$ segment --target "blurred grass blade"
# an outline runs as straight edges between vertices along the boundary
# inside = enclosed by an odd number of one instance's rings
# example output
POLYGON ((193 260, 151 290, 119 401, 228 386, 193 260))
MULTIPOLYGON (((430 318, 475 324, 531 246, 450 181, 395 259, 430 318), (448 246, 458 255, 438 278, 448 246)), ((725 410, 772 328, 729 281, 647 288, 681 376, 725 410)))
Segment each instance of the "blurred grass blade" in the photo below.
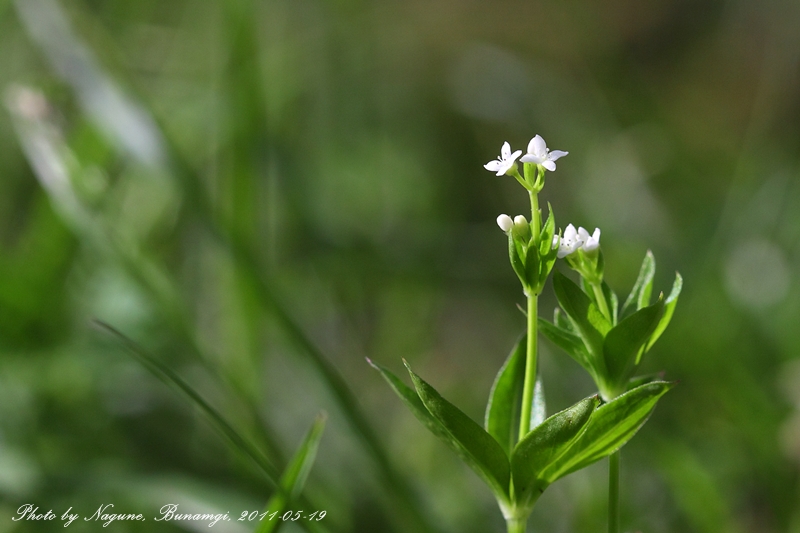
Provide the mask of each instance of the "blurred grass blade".
POLYGON ((499 442, 509 458, 517 440, 518 432, 517 428, 519 421, 524 380, 526 347, 527 335, 523 335, 513 348, 497 375, 491 390, 486 409, 485 420, 485 430, 499 442))
POLYGON ((306 480, 315 461, 317 451, 324 429, 327 416, 322 412, 315 420, 300 446, 286 468, 279 481, 279 489, 270 499, 265 508, 266 515, 261 521, 255 533, 276 533, 284 522, 281 517, 300 495, 304 487, 306 480), (269 518, 274 514, 274 519, 269 518))
POLYGON ((201 395, 172 370, 147 352, 138 344, 110 325, 95 319, 94 324, 104 331, 112 335, 146 368, 164 383, 180 392, 190 400, 208 419, 214 428, 233 444, 235 448, 256 463, 265 475, 267 479, 273 487, 278 487, 278 471, 269 459, 262 454, 255 445, 236 431, 219 412, 204 400, 201 395))
POLYGON ((430 413, 447 431, 448 438, 446 442, 457 449, 462 458, 491 488, 499 500, 509 501, 510 468, 509 460, 499 443, 478 424, 456 407, 445 399, 431 386, 412 371, 407 362, 404 361, 420 398, 430 413))

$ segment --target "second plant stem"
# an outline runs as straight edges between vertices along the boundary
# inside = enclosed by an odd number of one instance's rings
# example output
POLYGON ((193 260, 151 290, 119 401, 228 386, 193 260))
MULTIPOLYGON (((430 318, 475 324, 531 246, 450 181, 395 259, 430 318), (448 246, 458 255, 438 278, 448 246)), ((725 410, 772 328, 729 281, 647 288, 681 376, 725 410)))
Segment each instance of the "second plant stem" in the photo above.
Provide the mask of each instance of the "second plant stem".
POLYGON ((609 495, 608 518, 608 533, 619 533, 619 485, 620 463, 620 451, 618 450, 609 456, 609 495))

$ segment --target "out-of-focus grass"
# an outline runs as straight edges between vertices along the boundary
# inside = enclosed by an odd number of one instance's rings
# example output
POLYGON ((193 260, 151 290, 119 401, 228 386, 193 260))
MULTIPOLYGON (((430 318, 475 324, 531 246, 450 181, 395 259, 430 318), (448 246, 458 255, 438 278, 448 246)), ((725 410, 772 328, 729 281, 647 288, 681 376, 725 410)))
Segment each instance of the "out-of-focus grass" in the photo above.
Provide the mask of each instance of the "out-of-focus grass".
MULTIPOLYGON (((512 180, 499 179, 481 169, 505 139, 520 148, 537 132, 553 147, 570 151, 543 192, 560 222, 602 227, 608 282, 622 294, 631 285, 643 253, 650 247, 658 259, 657 288, 667 289, 676 268, 687 280, 675 319, 645 365, 682 382, 623 453, 623 526, 644 531, 800 531, 796 376, 800 216, 797 6, 789 2, 651 2, 496 3, 319 1, 123 2, 0 0, 0 88, 7 97, 0 128, 0 516, 9 517, 21 502, 92 511, 104 500, 123 508, 156 509, 167 494, 189 505, 261 509, 269 492, 192 411, 86 328, 91 317, 102 318, 141 340, 251 435, 283 460, 322 407, 331 415, 307 493, 328 506, 325 522, 334 531, 408 531, 414 515, 441 531, 501 531, 491 495, 414 421, 366 365, 364 355, 397 369, 402 356, 477 420, 492 378, 524 323, 513 303, 522 300, 493 219, 501 212, 524 212, 526 200, 512 180), (398 472, 409 486, 407 507, 397 506, 385 472, 398 472), (330 367, 326 380, 307 356, 310 349, 330 367), (52 22, 53 6, 64 12, 63 25, 52 22), (365 417, 353 426, 355 409, 365 417)), ((567 478, 546 492, 532 520, 532 530, 594 532, 604 524, 605 475, 600 465, 567 478)), ((549 407, 562 408, 591 392, 591 385, 569 359, 547 345, 542 364, 549 407)), ((44 531, 48 526, 27 524, 14 531, 44 531)), ((546 290, 543 313, 555 304, 546 290)))

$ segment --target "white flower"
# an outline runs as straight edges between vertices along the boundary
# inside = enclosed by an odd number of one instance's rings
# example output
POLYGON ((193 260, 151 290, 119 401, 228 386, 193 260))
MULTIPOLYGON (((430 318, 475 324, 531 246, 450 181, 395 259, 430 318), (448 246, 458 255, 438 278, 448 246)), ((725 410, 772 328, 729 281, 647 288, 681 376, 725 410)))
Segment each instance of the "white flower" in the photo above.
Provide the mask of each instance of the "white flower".
POLYGON ((600 247, 600 238, 601 230, 596 227, 592 235, 589 235, 588 231, 582 227, 579 227, 578 232, 578 236, 581 241, 583 241, 582 248, 585 252, 590 252, 600 247))
POLYGON ((562 237, 554 236, 553 243, 553 248, 558 247, 557 258, 563 258, 578 250, 582 246, 584 242, 581 238, 573 225, 569 224, 565 230, 562 237))
POLYGON ((507 214, 502 214, 497 217, 497 224, 504 232, 508 233, 512 229, 514 222, 507 214))
POLYGON ((522 151, 518 150, 512 153, 510 144, 505 141, 501 149, 501 156, 496 160, 491 161, 484 165, 485 168, 490 171, 495 172, 497 176, 501 176, 505 174, 514 167, 516 166, 516 161, 522 153, 522 151))
POLYGON ((556 171, 556 166, 555 161, 564 156, 568 155, 568 152, 557 150, 549 151, 543 138, 538 134, 528 143, 527 152, 521 159, 522 162, 539 164, 549 171, 556 171))
POLYGON ((522 215, 517 215, 514 219, 514 224, 523 228, 527 226, 528 222, 526 218, 522 215))

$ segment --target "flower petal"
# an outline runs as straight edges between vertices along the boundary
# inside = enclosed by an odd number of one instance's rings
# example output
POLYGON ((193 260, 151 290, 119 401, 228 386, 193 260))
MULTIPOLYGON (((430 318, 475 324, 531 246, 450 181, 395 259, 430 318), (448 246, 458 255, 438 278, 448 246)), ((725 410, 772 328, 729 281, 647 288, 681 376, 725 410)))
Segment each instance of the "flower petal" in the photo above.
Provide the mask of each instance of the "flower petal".
POLYGON ((509 143, 508 142, 504 142, 501 149, 501 159, 506 160, 504 159, 508 159, 511 153, 511 147, 509 143))
POLYGON ((542 164, 545 160, 545 156, 539 156, 532 154, 527 154, 522 156, 521 161, 525 163, 542 164))
POLYGON ((541 163, 544 168, 550 171, 555 171, 556 169, 556 164, 552 161, 547 160, 541 163))
POLYGON ((546 144, 544 140, 541 136, 537 134, 534 138, 532 138, 528 145, 527 152, 532 155, 543 156, 546 154, 546 144))
POLYGON ((497 160, 493 160, 485 164, 484 167, 486 169, 493 172, 497 172, 501 164, 501 162, 497 160))
POLYGON ((556 150, 554 150, 549 152, 548 157, 549 160, 554 161, 564 156, 568 155, 568 152, 564 151, 556 150))

